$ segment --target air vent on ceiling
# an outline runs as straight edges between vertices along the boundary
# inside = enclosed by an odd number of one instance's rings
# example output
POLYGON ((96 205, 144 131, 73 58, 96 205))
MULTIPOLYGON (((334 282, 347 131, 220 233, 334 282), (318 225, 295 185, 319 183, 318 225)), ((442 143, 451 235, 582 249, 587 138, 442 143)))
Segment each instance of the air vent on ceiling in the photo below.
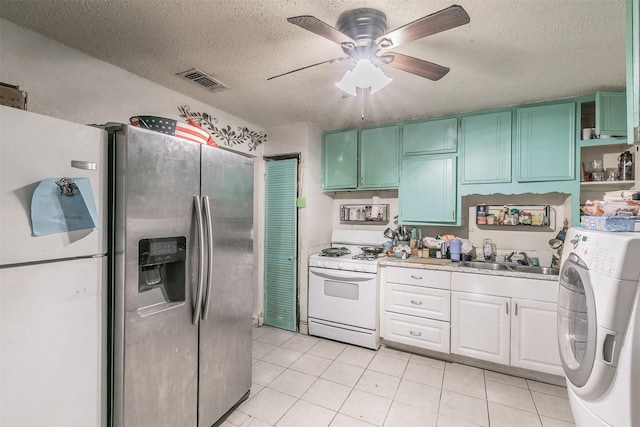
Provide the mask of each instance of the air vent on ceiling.
POLYGON ((230 88, 219 81, 197 69, 193 68, 186 71, 177 74, 177 75, 186 79, 203 87, 204 88, 214 92, 221 91, 229 89, 230 88))

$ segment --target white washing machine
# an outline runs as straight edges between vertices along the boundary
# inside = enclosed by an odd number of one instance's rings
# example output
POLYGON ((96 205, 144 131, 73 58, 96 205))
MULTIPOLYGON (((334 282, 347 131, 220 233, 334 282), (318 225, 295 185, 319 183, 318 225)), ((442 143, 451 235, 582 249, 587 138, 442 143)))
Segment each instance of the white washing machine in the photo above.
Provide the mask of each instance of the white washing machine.
POLYGON ((567 233, 563 251, 558 304, 558 341, 561 359, 567 380, 569 399, 577 427, 640 427, 640 233, 608 232, 591 231, 580 228, 570 228, 567 233))

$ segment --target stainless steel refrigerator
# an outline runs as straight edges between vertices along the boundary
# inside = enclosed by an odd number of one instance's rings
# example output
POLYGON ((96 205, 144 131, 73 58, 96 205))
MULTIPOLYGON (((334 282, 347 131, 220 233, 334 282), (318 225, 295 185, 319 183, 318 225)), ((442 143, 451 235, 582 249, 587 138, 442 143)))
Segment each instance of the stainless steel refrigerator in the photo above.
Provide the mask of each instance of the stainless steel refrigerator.
POLYGON ((245 156, 219 148, 200 145, 157 132, 126 125, 110 128, 113 170, 112 187, 113 222, 111 243, 113 292, 112 297, 112 403, 113 425, 117 427, 207 427, 214 424, 239 402, 247 397, 251 386, 252 309, 254 300, 253 245, 253 161, 245 156))

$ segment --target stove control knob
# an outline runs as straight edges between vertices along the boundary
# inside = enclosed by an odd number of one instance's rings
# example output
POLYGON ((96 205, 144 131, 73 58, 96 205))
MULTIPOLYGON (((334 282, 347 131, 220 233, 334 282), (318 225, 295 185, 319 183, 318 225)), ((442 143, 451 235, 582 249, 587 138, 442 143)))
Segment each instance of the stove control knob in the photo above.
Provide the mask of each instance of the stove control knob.
POLYGON ((354 270, 357 271, 363 271, 363 267, 359 265, 356 264, 354 267, 354 270))
POLYGON ((342 269, 344 268, 344 264, 343 263, 339 263, 338 265, 338 269, 342 269))

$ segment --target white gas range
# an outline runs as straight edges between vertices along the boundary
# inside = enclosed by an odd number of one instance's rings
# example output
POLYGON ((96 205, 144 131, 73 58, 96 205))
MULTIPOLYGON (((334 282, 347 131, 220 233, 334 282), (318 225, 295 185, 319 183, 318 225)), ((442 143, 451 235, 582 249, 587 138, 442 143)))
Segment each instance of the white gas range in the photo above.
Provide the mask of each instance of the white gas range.
POLYGON ((374 248, 379 248, 386 240, 382 233, 378 231, 346 230, 334 230, 332 234, 332 245, 321 253, 311 255, 309 262, 309 334, 349 343, 377 350, 380 345, 377 272, 378 256, 367 252, 375 252, 374 248), (372 249, 363 252, 362 248, 372 249))

